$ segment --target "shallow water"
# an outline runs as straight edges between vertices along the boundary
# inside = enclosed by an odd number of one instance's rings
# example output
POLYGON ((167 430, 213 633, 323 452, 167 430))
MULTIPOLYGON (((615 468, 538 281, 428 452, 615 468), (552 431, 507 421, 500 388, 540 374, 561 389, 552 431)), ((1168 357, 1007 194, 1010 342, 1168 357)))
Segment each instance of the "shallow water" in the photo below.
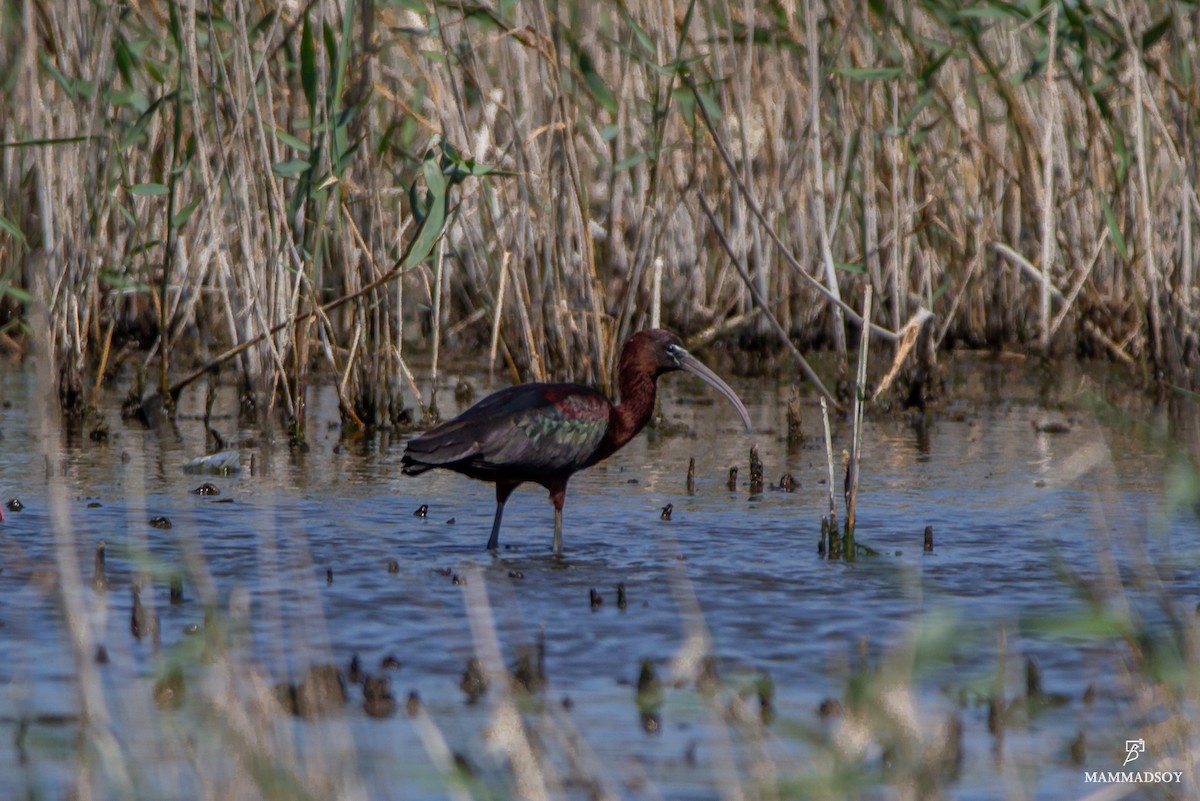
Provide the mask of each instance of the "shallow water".
MULTIPOLYGON (((63 491, 65 529, 72 534, 90 637, 111 659, 97 669, 115 736, 137 796, 164 798, 247 792, 233 767, 207 772, 239 752, 219 726, 193 731, 216 678, 198 675, 181 711, 155 711, 151 686, 168 662, 199 675, 191 625, 203 626, 208 591, 222 615, 247 621, 233 648, 265 682, 295 681, 313 664, 347 665, 354 654, 372 674, 389 655, 400 664, 386 671, 401 709, 389 720, 367 718, 355 685, 343 713, 319 721, 278 721, 272 735, 297 753, 305 771, 369 798, 443 798, 460 791, 441 771, 433 730, 470 766, 478 784, 505 794, 511 780, 491 717, 497 691, 470 705, 458 685, 466 664, 495 635, 505 666, 544 636, 546 689, 520 706, 538 733, 570 796, 604 793, 626 798, 731 798, 767 766, 797 789, 828 771, 830 743, 852 741, 849 724, 817 715, 823 699, 845 699, 855 669, 900 666, 923 748, 939 749, 938 727, 953 713, 962 719, 964 760, 946 792, 960 798, 1064 798, 1099 789, 1082 783, 1085 770, 1121 770, 1125 744, 1147 720, 1127 679, 1128 650, 1118 641, 1079 633, 1088 606, 1063 576, 1064 567, 1093 582, 1114 574, 1129 587, 1124 601, 1153 616, 1158 598, 1200 598, 1195 516, 1170 508, 1167 458, 1151 444, 1077 413, 1068 433, 1039 433, 1033 423, 1050 415, 1023 386, 1006 384, 998 401, 962 402, 921 430, 901 416, 867 420, 857 539, 879 553, 852 562, 823 560, 816 551, 828 473, 816 401, 805 401, 807 441, 791 449, 785 442, 785 387, 761 381, 734 382, 756 425, 748 436, 728 407, 683 376, 663 380, 664 416, 689 426, 691 436, 642 435, 608 462, 572 479, 565 512, 565 560, 549 555, 553 513, 542 488, 523 486, 507 504, 498 559, 483 551, 494 509, 492 487, 449 473, 401 476, 402 438, 341 441, 333 391, 313 390, 308 452, 294 453, 238 422, 232 392, 219 394, 215 427, 239 446, 245 471, 225 478, 186 474, 181 465, 206 451, 198 393, 188 393, 177 424, 157 433, 119 420, 114 396, 107 443, 79 435, 45 449, 33 424, 33 374, 14 370, 0 377, 0 495, 26 504, 0 527, 0 787, 4 797, 64 797, 79 765, 77 674, 56 593, 54 487, 63 491), (1040 665, 1045 692, 1064 695, 1063 703, 1010 722, 1001 739, 988 732, 986 698, 1002 664, 1006 698, 1022 695, 1026 657, 1040 665), (142 597, 159 615, 163 657, 130 635, 131 583, 141 571, 157 575, 142 597), (757 716, 754 682, 765 674, 774 682, 774 718, 764 738, 720 713, 732 703, 757 716), (651 660, 665 686, 656 733, 646 732, 633 689, 643 660, 651 660), (790 471, 798 489, 749 495, 747 452, 757 442, 769 485, 790 471), (722 683, 715 704, 695 689, 687 658, 711 652, 722 683), (107 593, 90 587, 94 548, 107 542, 107 593), (403 712, 407 693, 418 692, 432 726, 416 724, 403 712), (183 604, 168 604, 168 573, 186 572, 183 604), (1149 563, 1174 570, 1166 587, 1144 587, 1149 563), (698 461, 695 493, 685 491, 688 458, 698 461), (1083 762, 1072 762, 1070 744, 1085 731, 1083 762), (916 653, 908 651, 917 634, 940 640, 916 653), (191 493, 205 481, 221 489, 216 498, 191 493), (738 490, 725 487, 730 465, 741 468, 738 490), (934 527, 935 550, 922 552, 924 527, 934 527), (169 531, 147 525, 156 514, 171 519, 169 531)), ((890 797, 905 790, 874 773, 861 797, 890 797)), ((123 778, 102 764, 100 797, 117 797, 123 778)), ((988 365, 961 380, 1005 384, 1004 368, 988 365)), ((859 763, 874 772, 882 764, 877 745, 865 745, 859 763)), ((850 433, 839 423, 834 446, 840 452, 850 433)))

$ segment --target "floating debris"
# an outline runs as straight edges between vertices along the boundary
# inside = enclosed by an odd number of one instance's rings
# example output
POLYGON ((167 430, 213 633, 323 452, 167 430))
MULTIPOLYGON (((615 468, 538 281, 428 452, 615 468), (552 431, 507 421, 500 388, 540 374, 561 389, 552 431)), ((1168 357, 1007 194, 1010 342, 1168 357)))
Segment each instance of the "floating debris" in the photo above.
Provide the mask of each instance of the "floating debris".
POLYGON ((843 712, 843 708, 841 704, 837 699, 831 698, 826 698, 818 705, 818 715, 822 718, 840 717, 843 712))
POLYGON ((947 721, 944 728, 945 739, 939 760, 942 770, 951 777, 957 777, 961 771, 964 754, 963 745, 963 725, 961 717, 957 714, 952 714, 947 721))
POLYGON ((422 519, 426 518, 428 514, 429 508, 427 504, 421 504, 413 513, 414 517, 422 518, 422 519))
POLYGON ((657 676, 653 663, 650 659, 643 659, 640 666, 636 687, 636 701, 643 730, 647 733, 654 734, 660 731, 660 720, 659 715, 663 702, 663 694, 662 685, 657 676))
POLYGON ((130 630, 133 637, 139 640, 151 630, 149 614, 142 602, 139 588, 136 583, 131 587, 132 601, 132 606, 130 620, 130 630))
POLYGON ((1002 735, 1004 727, 1003 702, 995 698, 990 698, 988 702, 987 723, 987 727, 990 734, 998 737, 1002 735))
POLYGON ((670 521, 673 509, 673 504, 669 503, 662 507, 660 518, 664 521, 670 521))
POLYGON ((926 552, 931 552, 934 550, 933 529, 932 525, 927 525, 924 530, 924 539, 923 550, 926 552))
POLYGON ((687 493, 690 495, 694 494, 695 490, 695 457, 690 457, 687 472, 686 485, 687 493))
POLYGON ((474 778, 477 774, 476 770, 464 754, 459 751, 453 751, 452 757, 455 767, 458 772, 460 777, 468 779, 474 778))
POLYGON ((478 659, 472 658, 468 661, 459 685, 467 697, 468 704, 473 704, 488 691, 488 682, 478 659))
POLYGON ((789 389, 786 401, 787 441, 789 445, 794 446, 800 444, 804 439, 802 428, 802 409, 799 386, 792 384, 789 389))
POLYGON ((769 673, 763 671, 756 683, 756 691, 760 708, 760 718, 763 725, 770 725, 774 718, 774 698, 775 686, 769 673))
POLYGON ((92 588, 98 592, 103 592, 107 590, 108 584, 106 573, 106 545, 104 541, 101 541, 96 548, 94 560, 94 570, 92 582, 92 588))
POLYGON ((541 690, 545 683, 544 676, 539 673, 537 656, 526 647, 518 656, 512 671, 512 677, 513 689, 528 694, 535 694, 541 690))
POLYGON ((708 654, 701 659, 695 682, 697 692, 704 697, 710 699, 714 696, 719 686, 719 676, 717 668, 717 659, 714 655, 708 654))
POLYGON ((510 578, 519 580, 524 578, 523 572, 519 570, 508 570, 508 577, 510 578))
POLYGON ((386 559, 386 569, 389 574, 395 574, 399 573, 399 564, 397 560, 393 558, 386 559))
POLYGON ((474 388, 469 382, 461 377, 455 387, 455 399, 461 406, 465 407, 471 404, 474 400, 476 394, 474 388))
POLYGON ((594 611, 603 605, 603 598, 596 589, 593 588, 589 590, 589 600, 591 609, 594 611))
POLYGON ((185 683, 182 668, 178 665, 172 665, 160 679, 156 680, 153 691, 155 704, 161 709, 178 709, 182 704, 184 699, 185 683))
POLYGON ((154 528, 159 529, 172 529, 172 522, 164 515, 153 516, 149 521, 149 525, 154 528))
POLYGON ((363 682, 363 692, 364 698, 363 709, 368 716, 375 718, 386 718, 396 714, 397 704, 390 690, 390 678, 386 676, 373 676, 367 675, 363 682))
POLYGON ((1048 693, 1044 691, 1041 671, 1033 657, 1027 657, 1025 669, 1026 677, 1026 699, 1031 706, 1044 708, 1051 707, 1059 707, 1069 704, 1071 699, 1067 695, 1059 693, 1048 693))
POLYGON ((240 453, 235 450, 229 450, 194 458, 186 462, 182 468, 186 473, 201 474, 227 475, 240 472, 240 453))
POLYGON ((784 473, 779 480, 779 489, 785 492, 793 492, 798 484, 791 473, 784 473))
POLYGON ((1025 672, 1026 698, 1034 698, 1043 695, 1042 682, 1042 676, 1040 668, 1035 660, 1031 657, 1026 657, 1025 672))
POLYGON ((381 669, 386 670, 397 670, 402 666, 399 660, 396 656, 389 654, 383 657, 381 661, 381 669))
POLYGON ((108 423, 102 420, 89 433, 89 438, 93 441, 99 443, 107 442, 109 438, 110 430, 108 423))
POLYGON ((452 517, 448 519, 447 518, 446 523, 448 525, 452 525, 456 523, 456 517, 452 517))
POLYGON ((25 508, 23 502, 18 498, 15 497, 8 500, 5 505, 8 511, 15 512, 20 512, 25 508))
POLYGON ((214 484, 206 482, 193 490, 192 493, 200 496, 218 496, 221 494, 219 489, 214 484))
POLYGON ((348 699, 343 676, 335 666, 328 664, 310 666, 295 691, 294 715, 309 719, 327 715, 340 709, 348 699))
POLYGON ((1078 765, 1084 764, 1086 755, 1086 740, 1084 731, 1080 730, 1070 745, 1070 757, 1073 764, 1078 765))
POLYGON ((1032 421, 1032 425, 1037 432, 1047 434, 1061 434, 1068 433, 1072 430, 1069 421, 1060 417, 1046 417, 1032 421))

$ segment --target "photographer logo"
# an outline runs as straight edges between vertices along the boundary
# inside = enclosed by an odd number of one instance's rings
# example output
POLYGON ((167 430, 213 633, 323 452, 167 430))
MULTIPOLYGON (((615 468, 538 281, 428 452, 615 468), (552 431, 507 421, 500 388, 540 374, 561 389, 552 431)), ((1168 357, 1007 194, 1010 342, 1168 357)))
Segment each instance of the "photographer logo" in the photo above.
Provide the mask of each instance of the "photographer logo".
MULTIPOLYGON (((1085 771, 1085 783, 1101 783, 1105 784, 1128 783, 1148 784, 1167 783, 1182 783, 1182 772, 1176 771, 1144 770, 1133 771, 1124 769, 1119 771, 1085 771)), ((1132 739, 1125 741, 1125 750, 1126 754, 1123 767, 1139 759, 1146 751, 1145 739, 1132 739)))

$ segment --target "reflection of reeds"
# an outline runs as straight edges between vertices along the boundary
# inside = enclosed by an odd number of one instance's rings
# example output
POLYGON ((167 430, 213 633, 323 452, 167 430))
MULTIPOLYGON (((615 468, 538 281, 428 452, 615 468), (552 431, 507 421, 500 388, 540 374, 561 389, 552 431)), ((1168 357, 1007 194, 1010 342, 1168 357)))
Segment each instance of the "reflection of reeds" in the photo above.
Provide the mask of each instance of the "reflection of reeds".
POLYGON ((1110 15, 1001 6, 986 15, 942 1, 907 9, 825 0, 786 14, 708 4, 606 3, 587 8, 608 26, 578 28, 575 6, 494 9, 341 5, 322 0, 297 12, 233 6, 222 15, 154 3, 130 13, 93 3, 37 15, 14 3, 0 41, 3 108, 0 139, 0 341, 10 343, 33 303, 44 305, 60 400, 70 409, 84 406, 107 377, 144 368, 161 395, 178 375, 237 345, 235 372, 245 387, 303 424, 303 391, 314 363, 339 375, 347 421, 371 426, 400 419, 405 339, 454 353, 486 342, 521 377, 567 376, 607 383, 623 337, 655 319, 706 340, 744 329, 743 341, 771 347, 825 343, 844 355, 845 328, 868 282, 881 300, 876 319, 893 332, 923 306, 939 317, 938 343, 1036 342, 1054 352, 1108 353, 1184 386, 1196 386, 1188 336, 1195 328, 1196 107, 1185 91, 1197 66, 1195 19, 1132 2, 1110 15), (504 173, 456 183, 444 209, 421 208, 433 135, 504 173), (374 285, 433 211, 447 240, 397 282, 374 285), (357 298, 336 313, 311 315, 331 298, 357 298))

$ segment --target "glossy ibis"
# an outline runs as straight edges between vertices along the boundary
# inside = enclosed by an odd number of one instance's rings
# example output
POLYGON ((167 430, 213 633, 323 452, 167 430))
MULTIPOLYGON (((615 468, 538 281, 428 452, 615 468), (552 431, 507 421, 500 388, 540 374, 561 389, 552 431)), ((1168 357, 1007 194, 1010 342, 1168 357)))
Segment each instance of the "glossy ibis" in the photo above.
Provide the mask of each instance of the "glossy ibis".
POLYGON ((749 431, 749 415, 733 389, 685 350, 679 337, 667 330, 653 329, 634 333, 623 348, 617 373, 621 402, 615 405, 596 388, 570 383, 532 383, 513 386, 488 396, 454 418, 409 441, 402 459, 404 474, 415 475, 436 467, 449 469, 496 485, 497 506, 488 549, 497 549, 504 504, 515 488, 526 481, 545 486, 555 507, 554 554, 562 553, 562 512, 568 480, 574 473, 597 463, 626 445, 648 422, 655 406, 657 377, 665 373, 683 369, 703 379, 731 400, 749 431))

